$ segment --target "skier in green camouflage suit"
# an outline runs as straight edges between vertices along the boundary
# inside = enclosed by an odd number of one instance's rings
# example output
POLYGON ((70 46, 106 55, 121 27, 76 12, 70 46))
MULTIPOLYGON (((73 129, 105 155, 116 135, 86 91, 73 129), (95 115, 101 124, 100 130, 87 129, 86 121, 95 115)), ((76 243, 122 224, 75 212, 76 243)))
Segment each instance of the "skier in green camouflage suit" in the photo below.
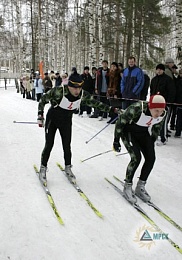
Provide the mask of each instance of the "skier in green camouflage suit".
POLYGON ((62 139, 62 144, 64 153, 65 167, 65 172, 70 178, 75 179, 75 177, 71 169, 71 145, 72 123, 72 116, 75 110, 79 109, 80 105, 85 105, 93 107, 104 112, 111 112, 115 109, 96 100, 87 92, 82 89, 83 81, 80 76, 80 75, 75 72, 69 77, 68 86, 64 86, 56 87, 44 94, 39 102, 38 109, 38 123, 40 127, 44 126, 44 108, 47 103, 51 102, 51 107, 50 107, 46 116, 45 131, 45 146, 42 152, 41 161, 41 165, 39 175, 40 179, 45 186, 47 181, 46 176, 47 165, 50 155, 51 151, 53 147, 56 130, 59 129, 60 134, 62 139))
POLYGON ((116 123, 115 130, 113 147, 115 151, 120 152, 121 146, 119 140, 121 138, 123 143, 130 154, 131 160, 127 166, 124 189, 123 191, 127 200, 133 204, 137 202, 136 198, 132 191, 132 183, 134 175, 141 161, 141 152, 143 155, 145 160, 141 170, 141 173, 135 190, 135 194, 139 197, 146 202, 152 199, 145 189, 145 185, 149 175, 153 167, 155 160, 155 151, 154 144, 160 133, 163 123, 165 116, 165 105, 166 107, 165 99, 160 95, 155 95, 150 97, 149 103, 141 101, 135 103, 129 106, 119 117, 116 123))

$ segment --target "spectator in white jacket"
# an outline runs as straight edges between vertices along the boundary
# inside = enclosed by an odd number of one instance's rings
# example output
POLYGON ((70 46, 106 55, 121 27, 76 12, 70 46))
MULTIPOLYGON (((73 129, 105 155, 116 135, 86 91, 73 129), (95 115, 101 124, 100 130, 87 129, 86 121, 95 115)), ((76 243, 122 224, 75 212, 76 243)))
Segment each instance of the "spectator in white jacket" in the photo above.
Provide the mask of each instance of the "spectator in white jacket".
POLYGON ((42 83, 42 78, 41 80, 39 73, 38 75, 37 73, 36 78, 34 81, 34 85, 37 99, 37 101, 38 103, 40 99, 43 94, 44 90, 44 87, 42 83))

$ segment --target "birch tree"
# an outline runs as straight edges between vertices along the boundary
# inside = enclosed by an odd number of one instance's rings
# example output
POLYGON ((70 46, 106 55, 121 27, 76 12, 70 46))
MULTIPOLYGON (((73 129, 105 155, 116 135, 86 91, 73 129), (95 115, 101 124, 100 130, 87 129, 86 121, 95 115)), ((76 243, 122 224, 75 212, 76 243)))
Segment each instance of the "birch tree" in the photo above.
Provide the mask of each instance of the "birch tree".
POLYGON ((97 4, 98 12, 98 34, 99 50, 99 64, 101 64, 103 59, 103 33, 102 29, 103 31, 102 24, 102 12, 103 0, 98 0, 97 4))
POLYGON ((91 66, 96 66, 96 34, 95 36, 96 29, 96 0, 89 0, 88 3, 88 17, 89 19, 88 24, 88 28, 90 40, 89 57, 89 61, 91 66))
POLYGON ((177 58, 181 66, 182 66, 182 0, 177 0, 176 3, 176 40, 177 54, 177 58))
POLYGON ((25 68, 26 70, 25 58, 26 60, 25 53, 25 49, 23 35, 22 18, 22 14, 21 16, 22 11, 21 0, 19 0, 15 2, 16 4, 16 15, 17 27, 18 39, 19 53, 18 57, 19 55, 19 71, 21 72, 23 68, 26 72, 25 68))
MULTIPOLYGON (((174 52, 178 49, 178 55, 182 46, 181 33, 181 0, 172 1, 168 0, 157 0, 153 2, 144 0, 111 0, 87 0, 83 1, 79 0, 66 0, 62 1, 54 0, 6 0, 2 0, 2 13, 5 23, 3 28, 4 32, 2 41, 8 41, 3 46, 4 53, 8 53, 11 64, 19 70, 27 65, 37 70, 39 61, 43 60, 45 64, 45 70, 53 70, 66 71, 70 72, 71 66, 76 66, 79 72, 82 72, 83 66, 87 65, 92 66, 100 66, 103 59, 107 59, 112 62, 113 60, 125 63, 130 55, 134 54, 139 62, 150 68, 157 62, 162 61, 168 53, 174 52), (171 31, 171 27, 173 30, 176 25, 176 30, 171 31), (31 66, 27 63, 31 60, 31 66), (175 21, 175 11, 177 16, 175 21), (176 46, 175 43, 174 38, 176 38, 176 46)), ((6 63, 6 59, 1 56, 2 64, 6 63)))

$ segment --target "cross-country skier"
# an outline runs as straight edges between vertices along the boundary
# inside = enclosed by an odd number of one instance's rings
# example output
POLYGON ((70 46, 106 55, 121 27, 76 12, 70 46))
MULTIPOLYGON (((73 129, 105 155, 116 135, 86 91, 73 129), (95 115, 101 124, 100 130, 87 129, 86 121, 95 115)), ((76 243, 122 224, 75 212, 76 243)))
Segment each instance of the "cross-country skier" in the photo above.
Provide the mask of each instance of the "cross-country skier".
POLYGON ((46 116, 45 131, 45 146, 42 152, 41 160, 41 164, 40 168, 39 177, 43 184, 46 185, 47 181, 46 177, 47 165, 50 155, 52 149, 54 144, 54 139, 57 128, 58 129, 62 139, 62 144, 64 153, 65 167, 65 172, 69 178, 75 181, 75 177, 71 169, 71 144, 72 122, 72 116, 75 110, 80 108, 80 104, 85 105, 97 108, 99 110, 106 112, 114 111, 114 108, 108 106, 96 100, 87 92, 82 89, 83 81, 81 77, 78 73, 74 73, 69 77, 68 86, 62 86, 58 88, 54 88, 44 94, 39 102, 38 109, 38 123, 40 127, 44 126, 44 109, 45 105, 49 102, 51 103, 51 107, 50 107, 46 116))
POLYGON ((114 151, 120 152, 121 146, 119 141, 121 137, 123 143, 128 151, 130 155, 131 159, 127 167, 124 188, 123 192, 126 198, 129 202, 133 204, 137 202, 136 195, 146 202, 151 200, 150 196, 145 189, 145 185, 151 171, 154 165, 155 159, 155 151, 154 144, 160 132, 166 112, 165 111, 166 103, 164 98, 160 95, 154 95, 150 97, 149 102, 140 101, 129 106, 119 117, 116 124, 115 129, 113 147, 114 151), (145 160, 141 170, 141 173, 135 190, 135 194, 132 191, 132 183, 134 175, 140 163, 141 159, 141 152, 143 155, 145 160))

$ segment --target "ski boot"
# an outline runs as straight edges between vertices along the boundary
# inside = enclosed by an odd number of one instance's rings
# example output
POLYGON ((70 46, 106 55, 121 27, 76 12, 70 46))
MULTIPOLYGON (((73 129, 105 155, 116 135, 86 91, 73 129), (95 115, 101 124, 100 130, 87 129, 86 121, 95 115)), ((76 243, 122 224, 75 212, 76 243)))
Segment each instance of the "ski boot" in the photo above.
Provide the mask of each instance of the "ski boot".
POLYGON ((139 180, 136 187, 135 192, 135 193, 139 198, 145 202, 147 202, 151 200, 151 197, 150 196, 145 189, 145 187, 146 181, 143 181, 139 179, 139 180))
POLYGON ((130 204, 135 204, 137 201, 137 199, 134 194, 132 190, 132 183, 129 183, 125 181, 124 188, 123 190, 124 196, 128 202, 132 203, 130 204))
POLYGON ((65 165, 65 173, 70 182, 73 182, 71 183, 76 184, 76 178, 71 169, 72 165, 65 165))
POLYGON ((47 167, 46 167, 42 165, 41 165, 39 173, 39 179, 45 187, 46 185, 47 187, 47 180, 46 175, 47 167))

